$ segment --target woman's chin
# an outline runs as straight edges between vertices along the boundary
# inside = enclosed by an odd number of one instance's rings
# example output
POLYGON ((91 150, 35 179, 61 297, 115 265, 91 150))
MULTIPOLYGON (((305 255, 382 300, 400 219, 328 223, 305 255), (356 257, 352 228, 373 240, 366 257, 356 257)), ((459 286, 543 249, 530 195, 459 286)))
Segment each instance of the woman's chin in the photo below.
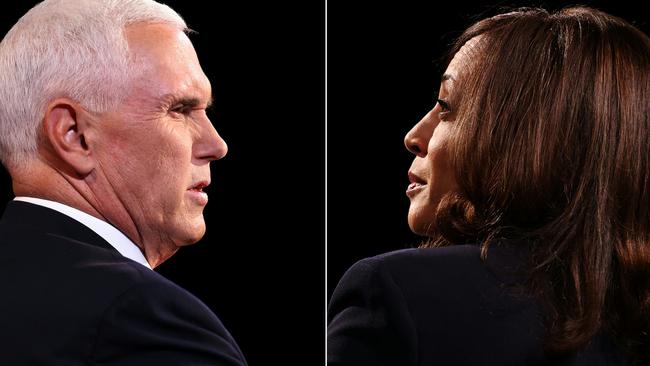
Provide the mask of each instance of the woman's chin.
POLYGON ((412 232, 418 235, 425 236, 430 236, 432 232, 433 226, 433 222, 431 218, 425 219, 420 215, 414 212, 409 211, 408 218, 408 225, 412 232))

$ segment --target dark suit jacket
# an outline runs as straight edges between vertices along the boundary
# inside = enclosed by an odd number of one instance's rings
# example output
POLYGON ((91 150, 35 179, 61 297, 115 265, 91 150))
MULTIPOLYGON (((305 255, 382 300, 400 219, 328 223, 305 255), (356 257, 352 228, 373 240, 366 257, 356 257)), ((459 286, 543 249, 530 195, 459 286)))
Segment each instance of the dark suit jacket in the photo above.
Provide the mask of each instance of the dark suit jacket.
POLYGON ((120 255, 113 247, 84 225, 56 211, 29 203, 13 201, 9 203, 0 223, 0 365, 139 365, 246 365, 245 361, 238 346, 217 317, 197 298, 144 266, 120 255))
POLYGON ((578 354, 561 358, 545 356, 542 347, 544 331, 543 321, 536 301, 521 294, 516 285, 520 281, 518 268, 522 255, 511 250, 497 247, 490 248, 486 263, 481 262, 479 246, 464 245, 430 249, 410 249, 389 253, 360 261, 348 270, 334 292, 328 310, 328 365, 401 365, 500 365, 628 365, 605 336, 596 337, 588 348, 578 354))

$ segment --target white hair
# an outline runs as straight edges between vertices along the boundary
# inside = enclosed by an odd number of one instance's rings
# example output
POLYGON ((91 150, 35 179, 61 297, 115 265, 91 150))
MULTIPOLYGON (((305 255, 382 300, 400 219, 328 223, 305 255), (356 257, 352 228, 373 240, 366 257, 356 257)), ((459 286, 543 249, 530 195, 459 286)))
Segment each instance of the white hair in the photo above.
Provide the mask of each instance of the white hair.
POLYGON ((38 133, 48 103, 59 97, 67 97, 79 103, 89 111, 101 113, 115 107, 120 101, 131 79, 131 70, 128 44, 125 35, 125 27, 135 23, 167 23, 183 31, 188 31, 185 22, 176 12, 167 6, 151 0, 45 0, 26 13, 10 30, 0 44, 0 158, 6 167, 17 167, 36 154, 38 133))

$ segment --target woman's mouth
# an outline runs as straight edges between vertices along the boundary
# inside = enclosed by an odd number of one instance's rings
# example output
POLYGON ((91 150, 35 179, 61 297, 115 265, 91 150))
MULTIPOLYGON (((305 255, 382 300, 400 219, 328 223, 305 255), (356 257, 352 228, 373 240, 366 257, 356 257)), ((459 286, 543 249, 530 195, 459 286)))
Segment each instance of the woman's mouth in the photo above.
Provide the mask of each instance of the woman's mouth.
POLYGON ((409 181, 410 183, 407 188, 406 192, 407 196, 412 197, 426 187, 427 184, 426 181, 418 176, 411 172, 408 172, 409 181))

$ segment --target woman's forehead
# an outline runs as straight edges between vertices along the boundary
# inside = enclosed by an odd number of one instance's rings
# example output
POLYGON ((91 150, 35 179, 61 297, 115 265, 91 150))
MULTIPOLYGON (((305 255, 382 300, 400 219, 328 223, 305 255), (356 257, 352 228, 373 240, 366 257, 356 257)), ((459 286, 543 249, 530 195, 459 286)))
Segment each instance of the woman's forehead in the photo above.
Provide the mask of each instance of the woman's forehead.
POLYGON ((450 62, 444 74, 443 81, 451 81, 458 79, 459 75, 467 70, 472 60, 475 60, 480 54, 481 35, 476 37, 472 38, 465 43, 454 56, 450 62))

